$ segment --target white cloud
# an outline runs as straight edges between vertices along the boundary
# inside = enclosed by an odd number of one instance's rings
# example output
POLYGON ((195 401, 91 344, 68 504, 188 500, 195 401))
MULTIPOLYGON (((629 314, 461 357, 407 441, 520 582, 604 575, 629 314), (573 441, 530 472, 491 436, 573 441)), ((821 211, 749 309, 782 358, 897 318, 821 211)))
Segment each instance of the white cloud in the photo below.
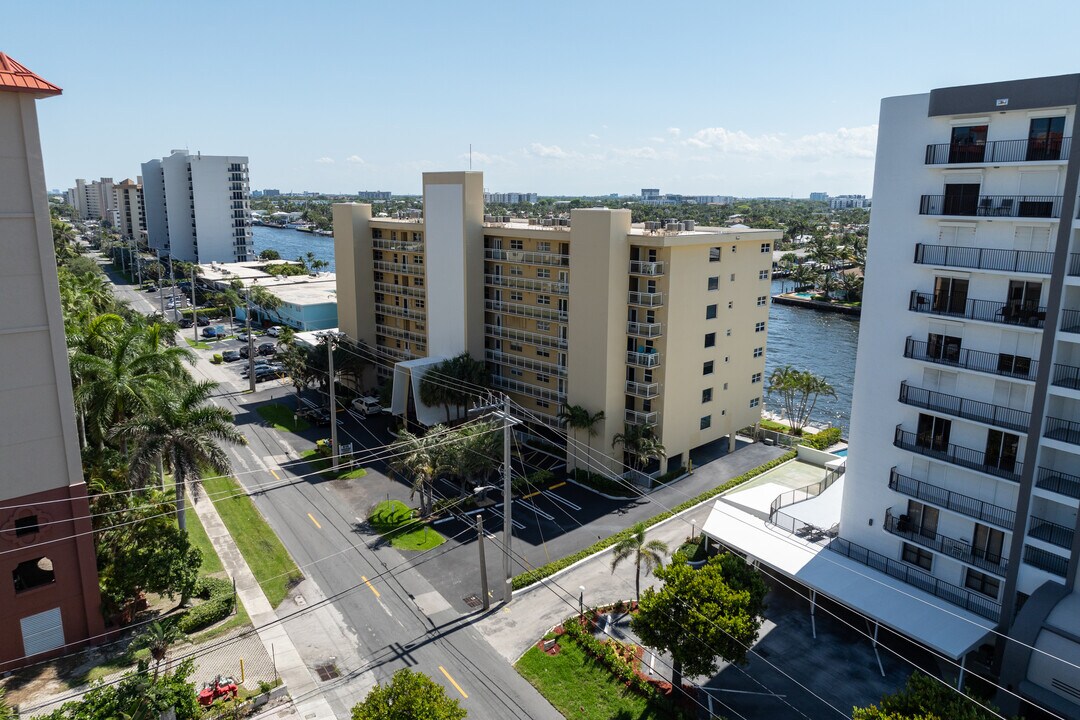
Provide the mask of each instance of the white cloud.
POLYGON ((594 133, 587 134, 589 139, 596 140, 600 139, 600 136, 594 133))
POLYGON ((659 153, 653 148, 649 146, 641 146, 643 147, 621 148, 612 148, 612 153, 617 157, 629 159, 644 159, 651 160, 659 158, 659 153))
POLYGON ((565 159, 575 156, 575 153, 567 152, 557 145, 546 146, 540 143, 532 143, 526 151, 529 154, 544 158, 565 159))
POLYGON ((315 162, 321 164, 334 164, 335 162, 334 158, 324 156, 317 159, 315 162))
POLYGON ((346 158, 346 162, 354 164, 366 164, 362 157, 354 154, 346 158))
MULTIPOLYGON (((513 164, 512 161, 503 155, 497 154, 490 154, 477 151, 471 152, 471 159, 474 164, 483 165, 513 164)), ((468 163, 470 159, 470 153, 464 153, 458 156, 463 163, 468 163)))
POLYGON ((782 159, 815 160, 844 158, 873 159, 876 145, 877 125, 854 128, 840 128, 835 131, 792 137, 782 133, 751 135, 743 131, 733 131, 720 127, 704 128, 683 141, 684 145, 705 149, 711 149, 724 154, 753 155, 770 159, 782 159))
POLYGON ((671 127, 666 130, 672 137, 677 138, 680 136, 681 132, 680 128, 675 127, 671 127))

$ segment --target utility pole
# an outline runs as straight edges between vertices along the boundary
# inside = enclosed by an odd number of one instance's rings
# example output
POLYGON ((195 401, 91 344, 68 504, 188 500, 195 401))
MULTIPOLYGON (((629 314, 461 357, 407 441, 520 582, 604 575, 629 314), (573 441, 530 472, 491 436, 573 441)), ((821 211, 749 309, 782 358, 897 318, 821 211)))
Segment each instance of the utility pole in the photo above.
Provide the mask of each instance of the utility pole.
POLYGON ((251 310, 250 294, 251 290, 249 286, 246 290, 245 332, 247 337, 248 353, 249 387, 250 392, 254 393, 256 389, 256 383, 254 362, 253 339, 251 333, 251 310))
MULTIPOLYGON (((162 273, 158 272, 159 277, 157 281, 158 287, 160 306, 160 310, 163 321, 165 317, 164 296, 164 285, 163 278, 159 276, 162 273)), ((160 251, 157 251, 159 267, 161 263, 160 251)))
POLYGON ((331 470, 336 472, 338 468, 339 451, 337 425, 335 385, 335 376, 333 354, 334 347, 338 337, 338 333, 328 332, 321 335, 327 342, 328 358, 328 376, 331 426, 332 463, 331 470))
POLYGON ((176 307, 176 290, 174 270, 171 254, 170 257, 170 298, 173 303, 174 321, 178 322, 180 316, 179 311, 176 307))
POLYGON ((192 263, 191 284, 191 291, 192 295, 191 299, 192 309, 192 319, 193 339, 197 344, 199 337, 198 332, 196 295, 196 281, 197 273, 196 268, 198 267, 197 263, 192 263))
POLYGON ((136 251, 135 261, 138 274, 138 282, 141 290, 143 284, 142 273, 142 269, 141 258, 138 253, 137 241, 133 238, 130 238, 134 247, 135 247, 136 251))
POLYGON ((476 520, 481 576, 481 583, 483 606, 485 611, 490 609, 490 603, 484 542, 483 513, 477 513, 476 520))
POLYGON ((509 403, 508 396, 503 392, 502 401, 502 412, 504 436, 503 441, 504 527, 504 551, 503 558, 504 582, 504 603, 511 602, 513 593, 512 580, 511 546, 512 534, 511 506, 512 502, 511 479, 511 430, 512 426, 509 411, 509 403))

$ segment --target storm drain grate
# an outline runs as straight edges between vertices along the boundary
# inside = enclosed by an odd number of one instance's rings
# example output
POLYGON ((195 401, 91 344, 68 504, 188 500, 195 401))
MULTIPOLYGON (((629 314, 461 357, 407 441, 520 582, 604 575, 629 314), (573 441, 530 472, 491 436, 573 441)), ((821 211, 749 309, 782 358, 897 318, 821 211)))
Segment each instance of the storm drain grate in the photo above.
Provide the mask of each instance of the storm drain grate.
POLYGON ((469 607, 476 608, 482 606, 482 601, 477 595, 473 594, 462 599, 469 607))
POLYGON ((318 676, 321 681, 326 681, 337 678, 341 675, 335 665, 331 664, 327 664, 325 665, 317 666, 315 670, 318 676))

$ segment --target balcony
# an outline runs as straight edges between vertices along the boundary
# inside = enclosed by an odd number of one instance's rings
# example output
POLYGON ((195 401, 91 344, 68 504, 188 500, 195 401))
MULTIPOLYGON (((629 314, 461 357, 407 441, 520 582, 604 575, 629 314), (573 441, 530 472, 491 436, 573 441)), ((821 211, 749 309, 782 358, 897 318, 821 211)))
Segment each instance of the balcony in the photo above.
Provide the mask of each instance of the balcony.
POLYGON ((420 287, 416 287, 404 286, 391 283, 375 282, 374 289, 376 293, 395 295, 422 299, 426 296, 424 288, 420 287))
POLYGON ((1046 424, 1043 436, 1050 439, 1056 440, 1075 445, 1080 445, 1080 423, 1068 420, 1048 416, 1046 419, 1046 424))
POLYGON ((570 263, 570 256, 556 253, 518 250, 507 250, 491 248, 485 248, 485 259, 551 267, 568 267, 570 263))
POLYGON ((490 324, 485 324, 485 334, 490 337, 504 339, 531 344, 535 346, 563 349, 567 347, 566 339, 554 336, 512 329, 490 324))
POLYGON ((561 403, 565 403, 566 395, 551 389, 527 383, 502 376, 491 376, 492 387, 547 401, 561 403))
POLYGON ((655 398, 659 396, 659 383, 641 383, 633 381, 626 381, 626 394, 636 397, 647 399, 655 398))
POLYGON ((662 261, 647 261, 631 260, 629 273, 633 275, 654 276, 659 276, 665 274, 665 263, 662 261))
POLYGON ((421 343, 426 343, 427 339, 426 334, 407 331, 399 328, 378 324, 375 329, 377 334, 387 337, 421 343))
POLYGON ((1051 552, 1035 547, 1025 544, 1023 558, 1024 563, 1061 577, 1066 577, 1068 569, 1069 559, 1051 552))
POLYGON ((914 543, 1003 577, 1007 573, 1008 559, 983 549, 973 548, 970 543, 952 538, 936 533, 915 530, 909 526, 908 515, 893 515, 891 509, 886 509, 884 530, 914 543))
POLYGON ((568 283, 547 280, 529 279, 523 277, 491 274, 485 274, 485 283, 489 286, 526 290, 531 292, 548 293, 564 295, 568 293, 568 283))
POLYGON ((403 252, 421 252, 425 249, 422 241, 398 241, 380 238, 374 238, 372 241, 373 248, 384 250, 403 252))
POLYGON ((627 425, 651 426, 657 425, 659 417, 659 413, 655 411, 649 412, 636 411, 628 409, 624 411, 624 420, 627 425))
POLYGON ((958 246, 936 245, 916 243, 914 263, 942 267, 949 267, 1033 274, 1049 275, 1053 267, 1054 252, 1013 250, 958 246))
POLYGON ((1020 432, 1026 432, 1030 425, 1031 416, 1029 412, 982 402, 912 386, 902 380, 899 395, 899 401, 904 404, 950 415, 956 417, 979 422, 1020 432))
POLYGON ((1061 323, 1060 328, 1062 332, 1074 334, 1080 334, 1080 310, 1061 310, 1061 323))
POLYGON ((375 270, 400 274, 419 276, 425 276, 425 267, 423 264, 397 263, 377 260, 372 262, 375 270))
POLYGON ((492 349, 486 349, 485 354, 485 359, 492 363, 516 367, 559 377, 567 377, 567 368, 558 365, 492 349))
POLYGON ((1014 378, 1034 381, 1038 370, 1038 361, 1019 356, 964 349, 957 349, 942 345, 931 346, 926 342, 907 337, 905 345, 904 357, 927 362, 1014 378))
POLYGON ((1061 494, 1074 499, 1080 499, 1080 476, 1071 475, 1044 467, 1039 467, 1035 482, 1036 487, 1061 494))
POLYGON ((546 307, 504 302, 495 300, 485 300, 485 310, 516 316, 549 321, 567 322, 569 313, 546 307))
POLYGON ((408 361, 422 356, 414 352, 381 345, 377 345, 377 350, 378 354, 392 358, 401 361, 408 361))
POLYGON ((418 321, 426 321, 426 313, 422 310, 418 310, 380 303, 375 303, 375 309, 377 314, 385 315, 418 321))
POLYGON ((983 522, 989 523, 1013 531, 1016 514, 1013 510, 986 502, 899 474, 895 467, 890 470, 889 488, 904 495, 929 503, 983 522))
POLYGON ((981 616, 996 622, 1000 616, 1001 607, 999 603, 985 596, 962 587, 945 582, 924 571, 893 559, 842 538, 835 538, 827 545, 828 549, 862 564, 879 571, 981 616))
POLYGON ((662 335, 662 323, 644 323, 628 321, 627 326, 627 333, 633 336, 649 338, 656 338, 662 335))
MULTIPOLYGON (((1073 253, 1069 255, 1069 260, 1066 273, 1070 276, 1080 276, 1080 253, 1073 253)), ((1080 213, 1078 213, 1078 217, 1080 217, 1080 213)))
POLYGON ((1050 385, 1076 390, 1080 390, 1080 367, 1071 366, 1062 364, 1053 364, 1050 385))
POLYGON ((1000 457, 996 463, 988 462, 986 453, 961 446, 950 444, 944 446, 934 443, 930 437, 921 437, 915 433, 906 431, 898 424, 894 436, 894 446, 961 467, 970 469, 1015 482, 1019 482, 1023 466, 1021 462, 1009 457, 1000 457))
POLYGON ((920 202, 919 215, 978 217, 1032 218, 1060 218, 1062 196, 1024 195, 982 195, 976 196, 932 195, 923 195, 920 202))
POLYGON ((925 160, 925 164, 966 164, 977 163, 996 164, 1034 162, 1063 161, 1069 158, 1071 137, 1047 139, 1021 139, 962 144, 958 143, 927 144, 925 160))
POLYGON ((1074 532, 1073 528, 1066 527, 1032 515, 1028 532, 1029 536, 1068 550, 1072 549, 1074 537, 1074 532))
POLYGON ((627 351, 627 364, 634 366, 648 368, 660 367, 660 353, 654 352, 641 352, 627 351))
POLYGON ((630 291, 628 295, 628 304, 632 305, 650 307, 659 307, 663 305, 663 293, 659 292, 646 292, 630 291))
MULTIPOLYGON (((912 291, 909 302, 909 311, 988 322, 1038 328, 1044 328, 1046 316, 1046 308, 1042 306, 1021 305, 1014 302, 968 299, 961 297, 937 295, 912 291)), ((1077 312, 1076 322, 1078 326, 1076 332, 1080 332, 1080 312, 1077 312)), ((1063 311, 1063 323, 1065 313, 1070 311, 1063 311)))

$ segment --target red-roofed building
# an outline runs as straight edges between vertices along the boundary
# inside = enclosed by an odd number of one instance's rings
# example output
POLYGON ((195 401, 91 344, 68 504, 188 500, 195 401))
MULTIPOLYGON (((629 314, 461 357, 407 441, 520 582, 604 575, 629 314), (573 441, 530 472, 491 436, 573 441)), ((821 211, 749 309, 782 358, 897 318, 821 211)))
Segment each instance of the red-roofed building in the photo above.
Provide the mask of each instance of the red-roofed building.
POLYGON ((4 260, 0 270, 0 396, 0 664, 0 672, 40 659, 70 652, 104 633, 89 505, 82 470, 36 112, 36 99, 61 94, 60 89, 0 52, 0 236, 3 240, 4 260))

